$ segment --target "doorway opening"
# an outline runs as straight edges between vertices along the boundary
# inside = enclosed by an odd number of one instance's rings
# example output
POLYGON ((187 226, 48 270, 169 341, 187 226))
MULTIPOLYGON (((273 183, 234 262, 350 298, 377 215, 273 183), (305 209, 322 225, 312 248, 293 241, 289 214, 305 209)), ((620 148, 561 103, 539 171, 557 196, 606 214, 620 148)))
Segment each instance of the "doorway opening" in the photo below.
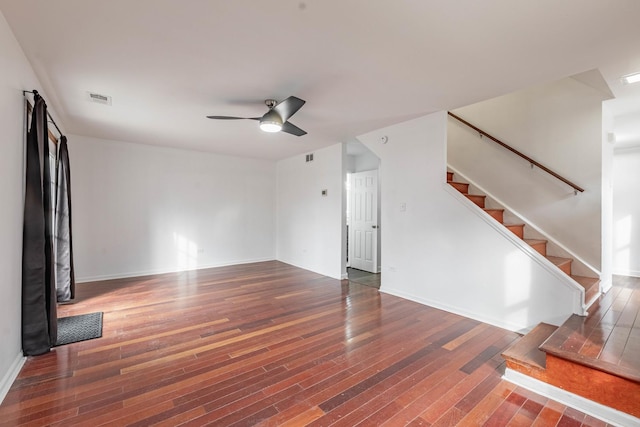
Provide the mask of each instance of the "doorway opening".
POLYGON ((381 283, 381 253, 380 218, 381 208, 379 177, 380 159, 364 145, 358 141, 347 143, 346 210, 346 256, 347 276, 350 281, 379 288, 381 283))

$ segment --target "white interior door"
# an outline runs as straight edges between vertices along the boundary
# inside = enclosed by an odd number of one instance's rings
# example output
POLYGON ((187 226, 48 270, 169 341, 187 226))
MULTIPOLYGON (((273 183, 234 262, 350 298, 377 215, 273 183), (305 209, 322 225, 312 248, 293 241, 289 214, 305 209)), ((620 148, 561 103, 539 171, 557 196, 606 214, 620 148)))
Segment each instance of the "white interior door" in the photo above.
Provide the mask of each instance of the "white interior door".
POLYGON ((349 257, 350 267, 378 274, 377 255, 378 223, 377 218, 377 197, 378 193, 377 182, 377 170, 351 174, 350 211, 351 216, 349 226, 349 257))

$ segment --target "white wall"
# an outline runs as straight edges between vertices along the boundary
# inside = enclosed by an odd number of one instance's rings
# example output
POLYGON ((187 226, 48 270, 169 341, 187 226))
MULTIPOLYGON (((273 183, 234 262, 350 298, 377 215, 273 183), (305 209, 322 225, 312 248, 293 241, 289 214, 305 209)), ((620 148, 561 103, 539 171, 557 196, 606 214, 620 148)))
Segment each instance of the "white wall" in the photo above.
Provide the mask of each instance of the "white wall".
POLYGON ((617 274, 640 277, 640 201, 639 192, 640 176, 640 147, 616 150, 613 162, 613 270, 617 274))
POLYGON ((529 164, 488 139, 480 139, 477 133, 453 119, 449 119, 448 163, 453 167, 501 200, 597 270, 601 265, 601 208, 602 102, 608 96, 574 79, 568 78, 560 81, 535 87, 462 108, 454 111, 458 115, 584 188, 585 192, 574 197, 572 188, 536 168, 531 169, 529 164))
POLYGON ((380 172, 382 184, 382 254, 385 261, 382 273, 382 291, 390 293, 513 330, 529 329, 541 321, 558 324, 566 319, 575 308, 577 291, 541 265, 528 253, 519 248, 509 233, 501 234, 469 207, 470 202, 460 199, 446 185, 446 158, 447 122, 446 113, 441 112, 369 133, 358 138, 381 159, 380 172), (388 136, 388 143, 383 145, 378 142, 382 136, 388 136))
POLYGON ((613 205, 614 190, 613 186, 614 146, 612 142, 614 127, 614 117, 609 102, 602 102, 602 122, 601 147, 602 153, 601 160, 602 164, 601 201, 601 257, 600 292, 607 292, 613 284, 613 221, 614 203, 613 205))
POLYGON ((346 165, 346 146, 340 143, 314 152, 314 161, 306 163, 304 154, 279 161, 277 167, 277 259, 284 262, 328 276, 339 279, 346 274, 344 247, 344 229, 346 209, 345 187, 346 165), (328 191, 327 196, 320 195, 323 188, 328 191))
POLYGON ((353 169, 348 172, 359 172, 373 170, 377 170, 379 167, 379 160, 373 153, 368 151, 355 156, 353 165, 353 169))
MULTIPOLYGON (((0 330, 0 403, 4 397, 23 362, 21 347, 21 283, 22 237, 24 194, 24 154, 25 110, 22 90, 40 89, 40 84, 2 14, 0 13, 0 80, 0 135, 2 135, 2 154, 0 158, 0 168, 2 172, 0 184, 0 262, 0 330)), ((46 100, 46 94, 40 91, 46 100)))
POLYGON ((77 279, 81 281, 184 270, 275 259, 275 162, 234 157, 69 135, 73 213, 74 254, 77 279))

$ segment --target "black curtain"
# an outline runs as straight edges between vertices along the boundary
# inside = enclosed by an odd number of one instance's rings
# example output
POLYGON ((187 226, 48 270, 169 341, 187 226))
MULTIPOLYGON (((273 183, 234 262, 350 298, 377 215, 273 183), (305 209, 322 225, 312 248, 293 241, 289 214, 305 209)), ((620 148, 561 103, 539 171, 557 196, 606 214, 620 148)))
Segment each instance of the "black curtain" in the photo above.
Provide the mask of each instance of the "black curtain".
POLYGON ((68 301, 75 298, 75 286, 72 241, 71 210, 71 196, 69 160, 67 144, 67 138, 62 135, 58 143, 57 172, 57 186, 55 220, 55 236, 56 272, 55 276, 58 302, 68 301))
POLYGON ((27 135, 25 199, 23 235, 22 290, 22 341, 23 353, 28 356, 46 353, 57 342, 57 331, 56 286, 55 288, 52 230, 53 226, 52 212, 51 175, 49 159, 48 122, 46 102, 36 93, 34 99, 31 124, 27 135))

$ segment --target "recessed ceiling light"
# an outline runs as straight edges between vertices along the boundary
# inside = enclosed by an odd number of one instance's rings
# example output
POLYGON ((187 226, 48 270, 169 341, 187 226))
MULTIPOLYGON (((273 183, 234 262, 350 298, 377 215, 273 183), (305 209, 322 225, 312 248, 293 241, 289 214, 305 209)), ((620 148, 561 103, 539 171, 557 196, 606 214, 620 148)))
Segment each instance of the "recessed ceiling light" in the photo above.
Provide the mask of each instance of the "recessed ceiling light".
POLYGON ((635 73, 631 74, 621 77, 623 84, 630 84, 640 82, 640 72, 635 73))

